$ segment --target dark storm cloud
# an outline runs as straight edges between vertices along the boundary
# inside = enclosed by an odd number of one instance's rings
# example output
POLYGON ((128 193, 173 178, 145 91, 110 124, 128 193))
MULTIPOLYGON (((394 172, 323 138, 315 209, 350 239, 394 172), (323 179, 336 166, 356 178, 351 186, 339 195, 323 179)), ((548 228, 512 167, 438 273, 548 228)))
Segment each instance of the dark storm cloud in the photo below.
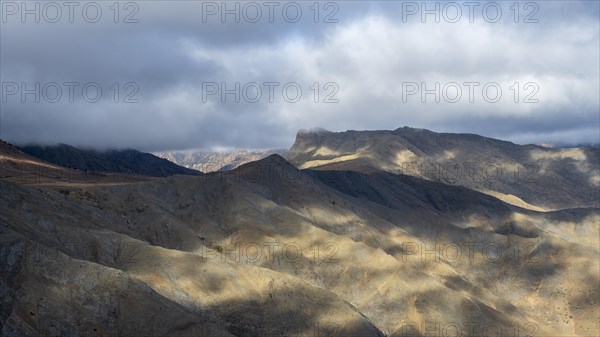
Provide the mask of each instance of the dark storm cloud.
MULTIPOLYGON (((63 97, 57 102, 34 102, 30 94, 22 104, 19 93, 7 96, 1 107, 0 137, 12 142, 58 142, 97 147, 135 147, 146 151, 218 147, 289 147, 297 129, 318 126, 333 130, 359 129, 393 129, 402 125, 431 128, 437 131, 470 132, 521 142, 598 143, 599 43, 598 2, 533 2, 537 8, 520 6, 518 18, 511 2, 479 2, 471 23, 464 5, 462 19, 455 23, 444 22, 448 13, 441 13, 439 24, 431 14, 423 24, 420 13, 409 14, 405 11, 422 2, 343 2, 321 3, 316 21, 312 2, 300 2, 303 13, 296 23, 287 22, 280 9, 290 3, 280 2, 270 22, 263 2, 262 18, 256 23, 246 22, 242 13, 238 24, 230 14, 224 24, 218 15, 203 16, 203 10, 213 3, 194 1, 135 1, 137 23, 121 23, 133 8, 121 6, 117 24, 109 3, 100 2, 104 16, 96 23, 88 23, 76 14, 74 24, 64 18, 57 23, 22 21, 18 15, 5 16, 0 28, 1 82, 23 84, 29 87, 57 82, 63 89, 63 97), (426 83, 427 88, 455 82, 462 86, 462 99, 454 104, 443 99, 437 104, 430 95, 423 103, 419 92, 403 101, 403 83, 426 83), (202 95, 210 85, 224 83, 228 89, 256 82, 260 87, 262 98, 253 103, 254 85, 235 103, 233 95, 202 95), (470 103, 463 82, 479 82, 478 91, 487 83, 496 83, 502 88, 502 99, 492 104, 479 95, 470 103), (92 104, 82 98, 81 87, 90 82, 102 89, 102 98, 92 104), (294 103, 280 91, 287 82, 302 87, 302 97, 294 103), (502 16, 492 24, 480 9, 501 4, 502 16), (532 89, 523 88, 528 81, 537 84, 536 103, 522 102, 532 89), (78 82, 74 101, 69 103, 63 82, 78 82), (265 82, 278 82, 271 103, 265 82), (519 103, 515 103, 511 85, 519 81, 519 103), (323 23, 326 16, 334 12, 337 23, 323 23), (534 10, 537 23, 522 23, 534 10), (322 103, 329 96, 338 103, 322 103)), ((427 8, 435 8, 436 2, 427 2, 427 8)), ((3 94, 13 87, 3 85, 3 94)), ((438 2, 441 9, 448 3, 438 2)))

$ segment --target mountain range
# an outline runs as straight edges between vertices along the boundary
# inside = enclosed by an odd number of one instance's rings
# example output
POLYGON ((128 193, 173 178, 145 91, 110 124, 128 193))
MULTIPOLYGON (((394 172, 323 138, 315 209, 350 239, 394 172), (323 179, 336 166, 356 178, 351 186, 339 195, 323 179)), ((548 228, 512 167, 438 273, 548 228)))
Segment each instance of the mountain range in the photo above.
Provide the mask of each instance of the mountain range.
POLYGON ((64 144, 59 144, 52 146, 28 145, 19 147, 21 151, 54 164, 69 168, 93 172, 108 172, 130 174, 137 174, 146 176, 161 177, 165 177, 177 174, 200 175, 201 173, 195 170, 179 166, 165 159, 160 158, 148 153, 144 153, 133 149, 121 150, 106 150, 102 151, 91 149, 83 149, 64 144))
POLYGON ((302 169, 345 170, 364 172, 382 171, 413 176, 428 180, 467 187, 491 195, 518 206, 542 210, 578 207, 598 207, 598 189, 600 185, 600 147, 552 148, 533 145, 521 145, 472 134, 437 133, 427 130, 404 127, 391 131, 351 131, 336 133, 323 130, 315 131, 300 131, 288 155, 290 162, 302 169))
MULTIPOLYGON (((157 179, 152 168, 130 169, 128 177, 115 183, 102 176, 89 175, 74 182, 56 174, 46 174, 42 182, 35 179, 14 179, 14 169, 6 169, 0 180, 1 301, 0 320, 3 335, 182 336, 591 336, 599 336, 600 294, 600 214, 598 176, 598 149, 588 147, 561 149, 516 144, 474 135, 436 133, 421 129, 402 128, 392 131, 300 131, 285 158, 277 154, 239 165, 235 169, 204 174, 179 174, 157 179), (501 166, 503 176, 491 174, 501 166)), ((51 166, 55 170, 68 170, 3 143, 0 155, 2 167, 15 167, 33 177, 38 166, 51 166)), ((99 167, 94 156, 66 160, 82 168, 120 168, 116 162, 99 167)))
POLYGON ((217 171, 226 171, 234 169, 243 164, 265 158, 273 154, 285 156, 288 151, 284 149, 274 149, 270 150, 244 150, 222 151, 166 151, 153 153, 154 155, 168 160, 178 165, 206 173, 217 171))

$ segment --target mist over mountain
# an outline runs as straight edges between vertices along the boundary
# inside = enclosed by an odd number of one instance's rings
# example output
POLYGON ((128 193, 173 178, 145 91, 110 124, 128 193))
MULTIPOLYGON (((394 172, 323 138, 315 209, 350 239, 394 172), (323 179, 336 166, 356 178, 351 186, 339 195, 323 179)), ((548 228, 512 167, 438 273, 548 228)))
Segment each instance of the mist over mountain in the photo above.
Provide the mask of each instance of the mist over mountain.
POLYGON ((99 172, 107 172, 135 174, 158 177, 165 177, 177 174, 200 175, 199 171, 179 166, 170 161, 158 157, 148 153, 144 153, 133 149, 125 150, 107 150, 81 149, 65 144, 43 146, 39 145, 28 145, 19 147, 22 151, 31 155, 60 166, 86 171, 99 172))
POLYGON ((288 159, 300 168, 335 170, 350 170, 362 172, 381 171, 409 175, 433 181, 463 186, 498 197, 510 203, 535 209, 557 209, 569 207, 598 207, 600 180, 600 149, 596 147, 551 148, 534 145, 521 145, 472 134, 437 133, 427 130, 404 127, 391 131, 349 131, 336 133, 322 130, 315 132, 302 131, 297 134, 296 140, 289 152, 288 159))

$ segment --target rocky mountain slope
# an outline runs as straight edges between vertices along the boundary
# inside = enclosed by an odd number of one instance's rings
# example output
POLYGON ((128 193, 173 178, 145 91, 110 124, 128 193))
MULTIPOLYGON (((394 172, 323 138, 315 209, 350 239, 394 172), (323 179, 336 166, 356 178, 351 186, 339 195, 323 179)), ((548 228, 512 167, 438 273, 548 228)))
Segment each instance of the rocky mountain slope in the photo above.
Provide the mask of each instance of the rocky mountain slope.
POLYGON ((246 150, 224 151, 173 151, 157 152, 153 154, 159 157, 166 159, 178 165, 206 173, 211 172, 232 170, 246 163, 262 159, 274 154, 285 155, 288 150, 280 149, 274 149, 270 150, 246 150))
POLYGON ((547 210, 576 207, 598 207, 600 198, 600 148, 588 147, 557 149, 532 145, 521 145, 471 134, 457 134, 437 133, 422 129, 416 129, 404 127, 391 131, 351 131, 336 133, 324 130, 299 132, 287 158, 298 167, 305 169, 336 170, 348 170, 364 172, 379 171, 408 175, 452 185, 460 185, 495 196, 515 205, 536 210, 547 210))
POLYGON ((25 153, 18 148, 6 142, 0 140, 0 179, 21 184, 63 184, 67 183, 76 184, 110 184, 127 183, 150 180, 150 177, 133 174, 122 173, 100 172, 85 171, 74 168, 68 168, 45 161, 37 157, 25 153))
POLYGON ((179 176, 125 184, 22 184, 0 178, 1 294, 0 321, 3 335, 190 336, 412 336, 455 334, 479 336, 497 332, 503 336, 598 336, 600 247, 596 239, 600 233, 600 209, 580 208, 545 213, 510 205, 492 196, 462 187, 381 171, 299 170, 277 155, 230 170, 199 176, 179 176))
POLYGON ((179 166, 167 160, 160 158, 148 153, 144 153, 136 150, 113 150, 101 151, 85 149, 81 149, 64 144, 53 146, 48 146, 32 145, 19 147, 23 152, 60 166, 86 171, 95 172, 107 172, 133 174, 157 177, 165 177, 177 174, 200 175, 199 171, 179 166))

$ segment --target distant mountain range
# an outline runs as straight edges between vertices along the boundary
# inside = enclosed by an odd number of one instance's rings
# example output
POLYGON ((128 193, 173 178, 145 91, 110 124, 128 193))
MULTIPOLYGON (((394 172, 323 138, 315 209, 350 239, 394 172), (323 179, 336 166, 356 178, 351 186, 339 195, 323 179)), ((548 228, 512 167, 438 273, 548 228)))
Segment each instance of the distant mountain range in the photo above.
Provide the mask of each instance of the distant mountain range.
POLYGON ((271 149, 267 150, 245 150, 223 151, 175 151, 155 152, 154 155, 168 160, 181 166, 207 173, 210 172, 231 170, 236 168, 243 164, 265 158, 273 154, 286 155, 287 150, 283 149, 271 149))
POLYGON ((51 163, 68 168, 72 168, 84 171, 97 172, 106 172, 134 174, 157 177, 165 177, 178 174, 191 175, 201 175, 199 171, 179 166, 172 162, 153 155, 135 150, 111 150, 103 151, 77 148, 66 144, 61 144, 52 146, 29 145, 19 147, 23 152, 39 158, 51 163))

